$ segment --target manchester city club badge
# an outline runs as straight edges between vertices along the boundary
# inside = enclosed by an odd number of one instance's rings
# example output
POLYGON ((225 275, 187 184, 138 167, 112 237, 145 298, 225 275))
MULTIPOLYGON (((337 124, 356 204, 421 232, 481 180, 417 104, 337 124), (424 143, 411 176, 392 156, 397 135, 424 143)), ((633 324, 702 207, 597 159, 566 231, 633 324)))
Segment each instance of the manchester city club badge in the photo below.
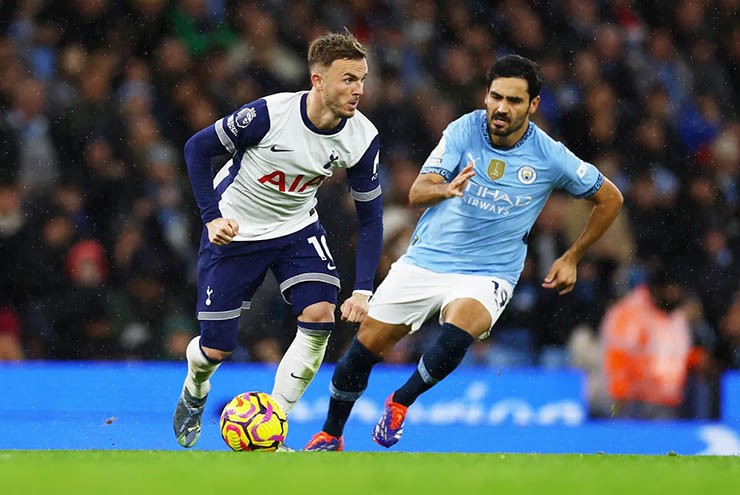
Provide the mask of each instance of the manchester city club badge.
POLYGON ((519 169, 517 175, 520 182, 526 185, 531 184, 535 181, 536 177, 536 171, 531 166, 525 165, 519 169))

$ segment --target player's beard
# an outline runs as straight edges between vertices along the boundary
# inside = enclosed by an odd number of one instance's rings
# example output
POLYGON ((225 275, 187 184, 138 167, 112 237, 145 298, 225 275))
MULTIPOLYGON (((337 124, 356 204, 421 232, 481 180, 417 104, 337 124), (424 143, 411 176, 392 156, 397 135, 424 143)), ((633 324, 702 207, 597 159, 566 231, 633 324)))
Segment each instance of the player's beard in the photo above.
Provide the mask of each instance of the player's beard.
POLYGON ((346 104, 342 102, 343 99, 340 95, 327 95, 325 102, 326 106, 331 110, 333 114, 339 118, 350 118, 354 116, 356 108, 348 109, 346 104))
POLYGON ((493 136, 502 137, 507 137, 519 131, 526 122, 526 115, 522 116, 521 118, 512 122, 509 116, 506 116, 494 113, 490 116, 488 124, 490 134, 493 136), (494 126, 493 122, 497 117, 510 125, 504 128, 498 128, 494 126))

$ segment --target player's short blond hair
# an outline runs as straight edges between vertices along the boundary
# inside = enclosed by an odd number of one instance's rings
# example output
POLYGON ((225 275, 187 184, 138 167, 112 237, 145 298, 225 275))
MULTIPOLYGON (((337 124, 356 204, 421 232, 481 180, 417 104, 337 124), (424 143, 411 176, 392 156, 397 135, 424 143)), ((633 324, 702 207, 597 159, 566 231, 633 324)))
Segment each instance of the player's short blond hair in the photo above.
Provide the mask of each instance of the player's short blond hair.
POLYGON ((312 41, 308 50, 308 66, 311 71, 328 68, 335 60, 344 59, 355 60, 364 59, 367 53, 365 48, 346 28, 344 33, 338 33, 334 32, 328 33, 312 41))

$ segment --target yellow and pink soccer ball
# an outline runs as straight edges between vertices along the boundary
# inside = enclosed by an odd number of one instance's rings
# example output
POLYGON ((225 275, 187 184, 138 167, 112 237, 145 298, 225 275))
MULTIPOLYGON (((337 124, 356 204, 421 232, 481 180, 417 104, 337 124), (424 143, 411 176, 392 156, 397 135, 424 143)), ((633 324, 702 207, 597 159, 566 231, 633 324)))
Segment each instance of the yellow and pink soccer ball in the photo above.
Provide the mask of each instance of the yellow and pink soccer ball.
POLYGON ((247 392, 235 396, 223 409, 220 419, 220 428, 221 436, 229 447, 235 451, 255 451, 272 452, 278 449, 285 439, 288 431, 287 417, 279 405, 269 394, 262 392, 247 392))

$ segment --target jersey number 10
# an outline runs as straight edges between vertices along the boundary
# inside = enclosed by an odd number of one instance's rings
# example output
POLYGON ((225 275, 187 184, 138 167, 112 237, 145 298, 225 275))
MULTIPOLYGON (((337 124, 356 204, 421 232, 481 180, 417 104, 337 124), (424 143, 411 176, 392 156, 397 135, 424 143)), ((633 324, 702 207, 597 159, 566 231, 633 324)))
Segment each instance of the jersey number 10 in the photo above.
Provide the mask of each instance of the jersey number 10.
POLYGON ((333 270, 337 268, 331 255, 327 244, 326 237, 322 235, 319 240, 316 236, 312 236, 307 238, 307 242, 313 246, 320 258, 324 261, 328 261, 327 266, 328 270, 333 270))

